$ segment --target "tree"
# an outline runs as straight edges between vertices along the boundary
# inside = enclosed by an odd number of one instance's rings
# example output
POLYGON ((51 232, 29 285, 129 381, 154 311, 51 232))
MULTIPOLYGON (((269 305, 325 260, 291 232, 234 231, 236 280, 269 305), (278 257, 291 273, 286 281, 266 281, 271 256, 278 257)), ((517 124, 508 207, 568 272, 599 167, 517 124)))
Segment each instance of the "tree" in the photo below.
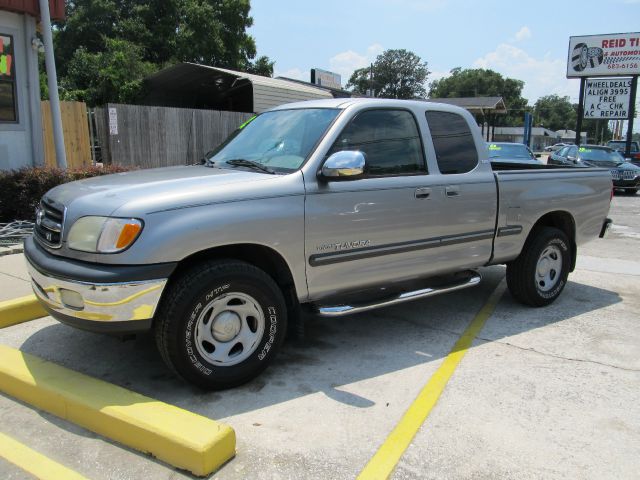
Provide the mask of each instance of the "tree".
POLYGON ((499 122, 505 125, 519 126, 523 124, 524 114, 527 107, 527 100, 521 96, 524 85, 523 81, 504 77, 497 72, 487 69, 462 69, 458 67, 451 70, 449 76, 433 81, 430 85, 429 98, 477 97, 482 96, 501 96, 504 100, 506 106, 509 111, 507 115, 498 116, 499 122))
POLYGON ((534 106, 534 124, 538 126, 542 125, 547 128, 554 131, 562 129, 575 129, 577 114, 568 97, 561 97, 555 94, 541 97, 537 100, 534 106))
POLYGON ((418 98, 424 98, 426 94, 425 83, 429 74, 426 62, 422 62, 421 58, 412 52, 402 49, 392 50, 391 49, 379 54, 371 67, 363 68, 354 71, 346 87, 356 93, 366 94, 369 89, 373 88, 376 97, 405 99, 418 98), (373 82, 371 78, 371 72, 373 76, 373 82))
POLYGON ((132 101, 139 92, 143 77, 165 66, 180 62, 193 62, 233 69, 249 71, 262 75, 272 76, 274 62, 263 56, 254 61, 256 54, 255 40, 246 31, 253 23, 248 0, 73 0, 66 3, 66 20, 56 25, 54 40, 60 82, 66 99, 83 99, 90 103, 110 101, 132 101))

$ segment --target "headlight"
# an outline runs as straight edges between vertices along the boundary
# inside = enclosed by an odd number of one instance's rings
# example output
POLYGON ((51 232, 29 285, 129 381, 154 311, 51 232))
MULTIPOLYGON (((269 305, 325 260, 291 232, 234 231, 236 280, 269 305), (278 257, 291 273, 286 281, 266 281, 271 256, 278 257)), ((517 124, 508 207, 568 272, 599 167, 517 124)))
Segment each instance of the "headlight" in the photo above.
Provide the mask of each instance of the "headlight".
POLYGON ((142 229, 143 225, 141 221, 137 219, 127 218, 116 218, 93 216, 87 216, 79 219, 74 223, 69 233, 67 241, 69 248, 76 250, 95 253, 115 253, 123 250, 130 246, 138 237, 142 229))

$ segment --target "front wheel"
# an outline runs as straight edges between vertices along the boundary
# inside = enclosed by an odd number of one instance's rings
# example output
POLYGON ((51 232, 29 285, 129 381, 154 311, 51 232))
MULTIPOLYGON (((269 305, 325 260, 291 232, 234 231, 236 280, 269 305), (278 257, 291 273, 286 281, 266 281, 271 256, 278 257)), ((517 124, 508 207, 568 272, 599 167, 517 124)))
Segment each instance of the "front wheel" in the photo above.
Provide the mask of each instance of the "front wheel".
POLYGON ((156 319, 155 332, 157 346, 166 364, 176 373, 187 381, 206 389, 222 389, 239 385, 255 377, 271 363, 282 343, 286 332, 287 315, 283 294, 272 278, 260 269, 246 263, 235 261, 210 261, 189 270, 170 285, 156 319))
POLYGON ((519 257, 507 265, 507 285, 514 298, 524 304, 535 307, 545 306, 556 300, 566 284, 570 267, 571 257, 570 243, 566 235, 561 230, 550 227, 543 227, 532 232, 527 240, 519 257))

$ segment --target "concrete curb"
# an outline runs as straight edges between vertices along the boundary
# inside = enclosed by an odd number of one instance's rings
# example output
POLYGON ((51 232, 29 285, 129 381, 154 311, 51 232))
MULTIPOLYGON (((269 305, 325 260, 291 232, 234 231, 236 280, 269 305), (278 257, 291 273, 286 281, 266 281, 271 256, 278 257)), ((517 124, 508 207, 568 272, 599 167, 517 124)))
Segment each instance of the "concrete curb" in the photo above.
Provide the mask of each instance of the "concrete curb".
POLYGON ((231 427, 204 417, 60 366, 15 349, 0 345, 0 390, 20 400, 134 449, 147 453, 178 468, 187 470, 198 476, 207 476, 235 456, 235 432, 231 427))
POLYGON ((14 254, 23 253, 24 249, 22 244, 14 244, 16 245, 12 245, 4 246, 0 247, 0 257, 2 256, 14 254))
POLYGON ((47 316, 48 314, 41 305, 34 294, 27 296, 0 302, 0 328, 3 328, 47 316))

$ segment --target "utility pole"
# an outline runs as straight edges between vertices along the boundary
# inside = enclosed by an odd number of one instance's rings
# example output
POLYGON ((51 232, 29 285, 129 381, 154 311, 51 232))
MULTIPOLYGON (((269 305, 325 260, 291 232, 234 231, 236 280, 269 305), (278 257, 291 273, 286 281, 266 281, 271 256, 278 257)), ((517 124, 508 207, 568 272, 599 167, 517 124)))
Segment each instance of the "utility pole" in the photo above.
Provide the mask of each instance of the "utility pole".
POLYGON ((44 39, 45 61, 48 83, 50 105, 52 120, 54 142, 58 167, 63 169, 67 168, 66 154, 65 149, 59 97, 58 91, 57 76, 54 56, 50 17, 49 0, 39 0, 41 22, 42 26, 42 34, 44 39))

